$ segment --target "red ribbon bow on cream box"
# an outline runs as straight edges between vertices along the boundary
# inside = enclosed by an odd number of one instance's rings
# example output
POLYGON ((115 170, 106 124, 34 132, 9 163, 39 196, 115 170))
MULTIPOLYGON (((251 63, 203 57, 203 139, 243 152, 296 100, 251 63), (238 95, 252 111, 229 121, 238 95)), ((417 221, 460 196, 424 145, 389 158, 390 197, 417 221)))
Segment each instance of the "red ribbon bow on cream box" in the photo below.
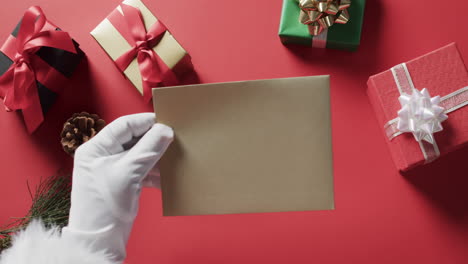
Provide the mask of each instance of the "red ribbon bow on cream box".
POLYGON ((191 59, 189 55, 185 50, 175 39, 162 22, 156 18, 144 4, 138 0, 126 0, 119 6, 90 33, 103 48, 115 63, 116 65, 140 92, 143 96, 146 102, 150 102, 152 95, 151 89, 162 86, 178 85, 178 76, 192 68, 191 59))
POLYGON ((447 46, 405 63, 400 64, 384 72, 370 77, 368 84, 368 94, 380 124, 385 132, 388 145, 397 166, 401 171, 406 171, 414 167, 431 162, 448 153, 468 145, 468 73, 461 57, 454 43, 447 46))

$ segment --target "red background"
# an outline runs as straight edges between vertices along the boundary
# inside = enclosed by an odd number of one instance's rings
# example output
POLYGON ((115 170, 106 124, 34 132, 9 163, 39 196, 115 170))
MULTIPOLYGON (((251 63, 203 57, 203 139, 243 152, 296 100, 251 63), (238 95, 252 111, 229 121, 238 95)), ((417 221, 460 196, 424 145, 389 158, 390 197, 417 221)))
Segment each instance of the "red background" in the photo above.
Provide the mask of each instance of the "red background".
MULTIPOLYGON (((457 42, 464 59, 468 61, 468 37, 461 18, 465 17, 468 3, 462 0, 452 1, 449 6, 441 6, 441 1, 432 0, 418 1, 369 0, 366 9, 361 46, 358 52, 313 49, 306 47, 284 47, 277 36, 282 1, 261 0, 251 1, 180 0, 176 1, 146 0, 146 4, 167 26, 192 56, 201 83, 327 74, 331 74, 335 173, 336 211, 326 211, 212 216, 161 217, 160 191, 149 189, 143 192, 140 211, 129 244, 127 263, 405 263, 468 263, 468 150, 462 150, 425 167, 414 170, 402 177, 396 170, 365 93, 367 79, 371 75, 452 42, 457 42)), ((119 4, 119 0, 35 0, 3 1, 0 11, 0 37, 5 39, 29 5, 40 5, 50 20, 71 33, 88 55, 89 61, 83 65, 46 117, 46 121, 34 135, 28 135, 19 115, 0 111, 0 165, 2 172, 0 179, 0 223, 6 223, 11 216, 24 216, 31 203, 25 181, 33 184, 72 162, 61 149, 58 136, 63 122, 74 112, 84 110, 97 113, 109 121, 122 115, 153 110, 142 99, 129 82, 124 79, 101 48, 88 33, 119 4)))

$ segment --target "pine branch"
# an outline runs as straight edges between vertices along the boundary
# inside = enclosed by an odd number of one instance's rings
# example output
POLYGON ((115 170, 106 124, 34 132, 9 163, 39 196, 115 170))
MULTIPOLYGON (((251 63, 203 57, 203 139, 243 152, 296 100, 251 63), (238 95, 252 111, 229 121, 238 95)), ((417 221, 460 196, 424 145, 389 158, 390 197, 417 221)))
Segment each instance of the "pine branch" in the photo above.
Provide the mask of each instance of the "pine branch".
POLYGON ((34 195, 31 191, 29 183, 26 184, 32 200, 32 205, 27 215, 23 217, 15 218, 0 230, 0 252, 5 249, 11 246, 12 235, 17 232, 22 230, 34 219, 41 219, 47 227, 56 226, 62 228, 68 224, 69 211, 70 207, 71 189, 72 178, 70 173, 60 172, 53 176, 41 181, 37 186, 34 195))

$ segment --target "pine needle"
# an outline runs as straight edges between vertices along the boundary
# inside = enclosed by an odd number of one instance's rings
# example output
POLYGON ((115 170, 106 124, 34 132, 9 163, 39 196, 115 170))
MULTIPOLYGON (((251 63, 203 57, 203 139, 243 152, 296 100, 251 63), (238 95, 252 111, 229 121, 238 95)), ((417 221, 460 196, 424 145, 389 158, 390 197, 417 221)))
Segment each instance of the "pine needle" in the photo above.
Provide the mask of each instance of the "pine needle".
POLYGON ((34 219, 41 219, 47 228, 48 227, 57 226, 61 228, 67 225, 69 216, 72 178, 70 173, 60 172, 53 176, 41 181, 36 188, 34 195, 32 192, 29 183, 26 184, 32 200, 32 205, 27 215, 23 217, 16 218, 12 218, 12 221, 0 229, 0 252, 5 249, 11 246, 12 235, 17 232, 24 229, 34 219))

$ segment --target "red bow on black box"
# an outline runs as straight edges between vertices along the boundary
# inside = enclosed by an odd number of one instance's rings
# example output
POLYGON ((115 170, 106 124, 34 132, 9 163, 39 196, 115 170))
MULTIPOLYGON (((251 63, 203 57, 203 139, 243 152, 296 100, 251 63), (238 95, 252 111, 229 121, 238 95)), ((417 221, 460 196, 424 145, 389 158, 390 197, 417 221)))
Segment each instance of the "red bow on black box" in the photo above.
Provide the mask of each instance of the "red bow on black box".
POLYGON ((79 46, 66 32, 62 31, 46 19, 45 15, 39 7, 33 6, 26 11, 21 21, 0 49, 0 97, 3 101, 7 111, 21 110, 29 133, 34 132, 44 120, 44 115, 54 102, 57 95, 63 88, 63 84, 70 78, 84 55, 79 46))

